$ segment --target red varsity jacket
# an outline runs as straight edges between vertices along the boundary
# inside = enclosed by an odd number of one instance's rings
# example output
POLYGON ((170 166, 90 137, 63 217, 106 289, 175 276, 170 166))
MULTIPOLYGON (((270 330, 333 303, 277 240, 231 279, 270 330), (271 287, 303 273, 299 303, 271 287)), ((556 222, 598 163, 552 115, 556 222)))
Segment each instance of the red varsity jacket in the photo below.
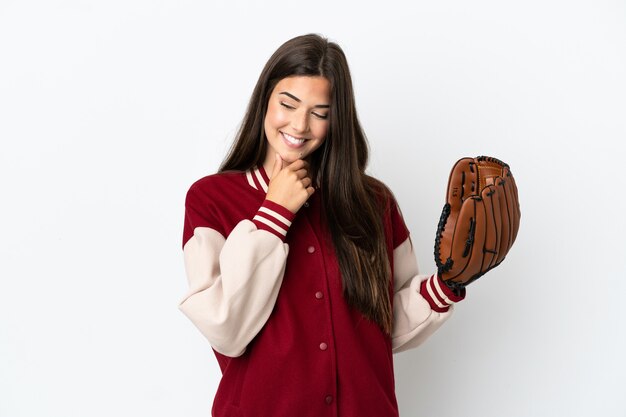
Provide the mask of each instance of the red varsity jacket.
POLYGON ((394 201, 390 201, 384 220, 389 259, 392 269, 390 298, 393 306, 394 322, 391 338, 343 299, 341 276, 328 231, 321 219, 321 198, 323 190, 317 190, 295 215, 282 206, 265 199, 269 179, 263 167, 247 171, 214 174, 195 181, 186 195, 183 237, 183 254, 189 290, 178 306, 209 341, 222 371, 222 377, 213 402, 212 413, 213 417, 398 417, 394 385, 393 354, 417 346, 440 326, 452 313, 453 304, 465 296, 457 297, 434 275, 420 275, 407 228, 394 201))

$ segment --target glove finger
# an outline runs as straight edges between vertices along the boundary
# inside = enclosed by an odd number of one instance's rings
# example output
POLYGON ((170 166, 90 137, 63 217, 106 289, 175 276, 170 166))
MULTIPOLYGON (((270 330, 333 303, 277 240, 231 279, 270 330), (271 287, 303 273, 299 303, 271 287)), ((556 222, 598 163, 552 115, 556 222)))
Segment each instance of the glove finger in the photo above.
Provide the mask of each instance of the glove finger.
MULTIPOLYGON (((486 226, 487 220, 485 216, 484 204, 481 197, 476 196, 468 199, 467 203, 471 203, 471 215, 466 222, 470 225, 470 230, 464 243, 464 257, 461 258, 464 260, 462 267, 455 270, 455 274, 453 281, 466 284, 480 275, 480 271, 483 263, 483 257, 482 248, 484 247, 486 234, 486 226), (481 247, 481 251, 476 249, 481 247)), ((454 258, 456 264, 457 258, 454 258)))
POLYGON ((480 269, 481 274, 492 268, 496 263, 501 234, 501 219, 498 189, 494 184, 486 187, 481 191, 482 203, 485 215, 485 231, 484 246, 481 248, 475 246, 476 257, 479 257, 482 250, 483 260, 480 269))
POLYGON ((495 265, 499 264, 507 254, 511 244, 511 219, 509 214, 511 209, 508 204, 505 186, 506 181, 500 177, 497 177, 495 182, 497 190, 497 195, 499 198, 499 210, 495 212, 498 213, 501 218, 501 224, 499 244, 497 249, 498 253, 495 265))
POLYGON ((521 215, 518 198, 518 193, 514 177, 510 171, 506 168, 505 177, 505 190, 509 212, 509 216, 511 220, 511 236, 509 248, 512 246, 516 238, 519 227, 520 217, 521 215))
POLYGON ((441 278, 445 280, 453 279, 463 272, 469 260, 469 255, 471 251, 471 244, 474 232, 474 220, 476 216, 476 200, 471 197, 464 201, 458 215, 455 223, 450 222, 446 223, 446 228, 451 234, 450 240, 446 241, 442 241, 442 250, 441 257, 444 264, 450 260, 454 260, 447 272, 440 273, 441 278))
POLYGON ((474 233, 472 239, 472 245, 467 265, 455 280, 466 285, 473 281, 482 275, 486 269, 485 264, 485 256, 484 249, 488 236, 493 236, 493 217, 487 215, 488 213, 485 208, 485 201, 482 196, 484 192, 488 192, 489 188, 485 187, 481 193, 481 196, 477 196, 473 198, 476 206, 474 220, 474 233))
POLYGON ((458 212, 466 199, 473 195, 477 195, 477 174, 478 172, 473 158, 462 158, 456 162, 450 174, 448 185, 447 203, 450 204, 451 212, 458 212))
POLYGON ((446 271, 450 271, 451 255, 457 246, 452 242, 455 238, 455 231, 464 201, 472 195, 476 194, 476 184, 478 171, 473 158, 462 158, 456 162, 451 171, 448 183, 446 201, 438 226, 437 237, 435 244, 435 260, 437 264, 440 275, 443 279, 446 271))

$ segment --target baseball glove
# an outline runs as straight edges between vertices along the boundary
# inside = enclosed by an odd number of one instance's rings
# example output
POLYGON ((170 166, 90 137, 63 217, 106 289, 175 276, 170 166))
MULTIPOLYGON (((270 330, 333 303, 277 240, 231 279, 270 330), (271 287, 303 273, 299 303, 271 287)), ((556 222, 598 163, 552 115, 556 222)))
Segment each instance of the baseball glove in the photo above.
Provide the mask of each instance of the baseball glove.
POLYGON ((456 162, 450 174, 447 191, 447 199, 440 218, 435 241, 434 254, 439 276, 455 293, 459 293, 462 288, 497 266, 502 262, 516 239, 521 215, 516 184, 507 164, 495 158, 486 156, 479 156, 475 158, 463 158, 456 162))

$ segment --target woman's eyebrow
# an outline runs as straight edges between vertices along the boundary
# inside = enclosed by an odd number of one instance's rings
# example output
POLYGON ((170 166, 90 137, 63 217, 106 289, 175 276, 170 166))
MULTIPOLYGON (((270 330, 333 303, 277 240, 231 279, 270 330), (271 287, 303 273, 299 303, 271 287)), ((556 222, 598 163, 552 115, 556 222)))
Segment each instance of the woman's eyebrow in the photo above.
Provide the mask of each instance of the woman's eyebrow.
MULTIPOLYGON (((301 102, 301 100, 295 96, 289 93, 289 92, 284 91, 279 93, 279 94, 283 94, 288 96, 294 100, 298 102, 301 102)), ((330 106, 326 104, 321 104, 313 106, 315 108, 329 108, 330 106)))

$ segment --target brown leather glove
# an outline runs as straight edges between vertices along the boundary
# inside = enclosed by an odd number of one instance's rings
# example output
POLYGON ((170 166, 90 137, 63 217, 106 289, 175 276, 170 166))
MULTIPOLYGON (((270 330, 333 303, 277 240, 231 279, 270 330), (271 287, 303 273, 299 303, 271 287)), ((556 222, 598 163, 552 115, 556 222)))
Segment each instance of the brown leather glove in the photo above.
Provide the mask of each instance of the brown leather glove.
POLYGON ((449 287, 459 293, 464 287, 501 263, 516 239, 521 215, 516 184, 508 165, 496 158, 485 156, 479 156, 475 158, 463 158, 456 162, 450 174, 447 193, 447 201, 443 209, 436 234, 434 254, 439 276, 449 287))

